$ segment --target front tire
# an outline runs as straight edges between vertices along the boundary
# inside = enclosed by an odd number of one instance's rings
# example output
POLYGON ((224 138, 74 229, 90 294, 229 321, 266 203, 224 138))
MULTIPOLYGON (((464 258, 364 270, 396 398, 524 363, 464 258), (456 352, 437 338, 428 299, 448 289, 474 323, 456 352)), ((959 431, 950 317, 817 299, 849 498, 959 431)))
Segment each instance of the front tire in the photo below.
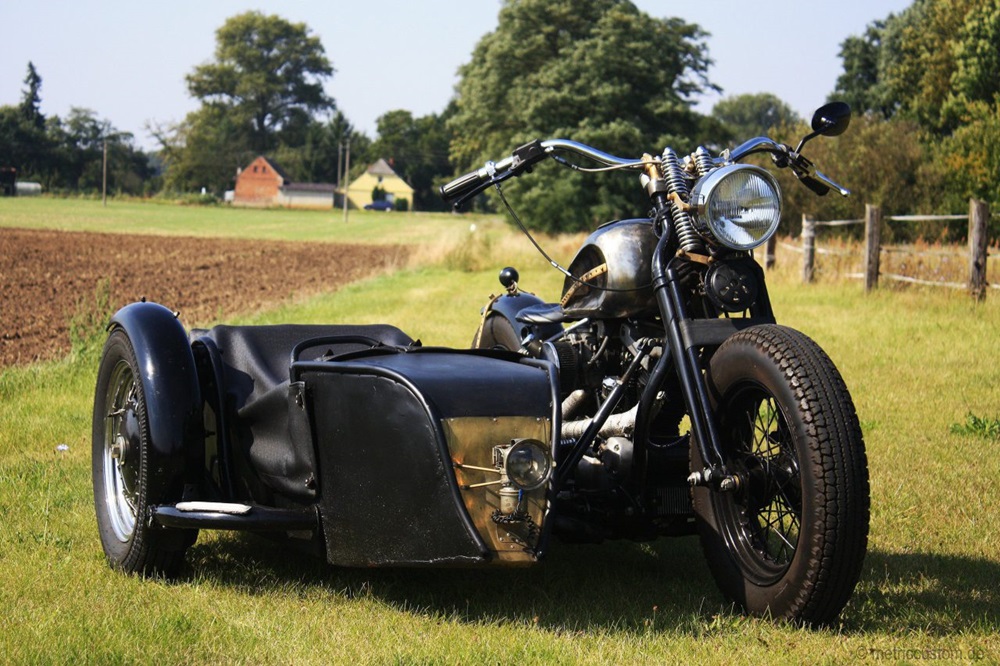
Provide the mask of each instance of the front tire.
MULTIPOLYGON (((821 626, 835 620, 857 585, 866 551, 870 503, 866 456, 860 426, 848 390, 832 361, 811 339, 794 330, 777 326, 758 326, 733 334, 715 353, 709 367, 708 382, 715 408, 724 463, 740 482, 737 490, 725 493, 699 487, 693 491, 693 501, 707 562, 723 593, 750 613, 821 626)), ((692 468, 699 471, 704 465, 692 446, 692 468)))
POLYGON ((157 504, 179 501, 180 497, 168 497, 169 492, 151 490, 150 478, 154 467, 146 400, 133 345, 125 331, 120 328, 113 330, 105 344, 99 369, 94 403, 92 449, 92 474, 96 514, 101 543, 109 563, 113 568, 146 576, 175 576, 183 562, 185 551, 197 536, 194 530, 172 530, 155 527, 148 522, 149 508, 157 504))

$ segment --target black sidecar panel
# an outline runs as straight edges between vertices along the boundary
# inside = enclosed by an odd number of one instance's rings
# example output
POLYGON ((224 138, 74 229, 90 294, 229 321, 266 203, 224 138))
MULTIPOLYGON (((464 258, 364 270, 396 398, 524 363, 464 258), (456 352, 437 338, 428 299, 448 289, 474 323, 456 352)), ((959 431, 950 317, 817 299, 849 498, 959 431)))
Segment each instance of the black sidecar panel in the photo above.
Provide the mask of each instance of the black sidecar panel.
POLYGON ((298 370, 311 398, 321 475, 320 510, 330 563, 355 566, 459 564, 482 564, 490 560, 490 551, 471 520, 460 495, 442 423, 445 418, 467 416, 489 417, 530 416, 545 420, 552 419, 552 389, 548 371, 542 368, 496 357, 441 350, 429 350, 367 357, 343 362, 301 364, 298 370))
POLYGON ((313 360, 325 354, 350 352, 372 346, 361 342, 329 343, 330 338, 369 338, 384 345, 407 346, 414 341, 396 327, 385 325, 271 325, 265 326, 218 326, 206 331, 192 331, 193 343, 203 345, 215 359, 216 381, 221 390, 221 400, 233 455, 232 464, 246 491, 254 501, 273 505, 275 492, 284 497, 304 501, 314 501, 316 494, 316 460, 307 414, 298 406, 300 387, 290 385, 290 360, 293 349, 310 340, 317 342, 303 346, 300 359, 313 360))

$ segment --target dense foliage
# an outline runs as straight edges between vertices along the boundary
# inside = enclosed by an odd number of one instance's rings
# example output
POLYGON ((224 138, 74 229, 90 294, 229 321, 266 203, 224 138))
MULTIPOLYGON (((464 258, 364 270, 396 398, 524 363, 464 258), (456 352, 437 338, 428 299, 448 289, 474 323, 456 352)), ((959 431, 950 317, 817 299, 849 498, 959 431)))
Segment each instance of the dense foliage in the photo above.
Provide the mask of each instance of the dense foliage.
MULTIPOLYGON (((470 59, 460 70, 455 114, 449 122, 453 135, 450 152, 457 167, 467 169, 510 154, 512 148, 535 139, 568 138, 598 146, 610 153, 637 155, 653 146, 674 145, 681 149, 695 146, 705 120, 691 109, 695 97, 710 85, 705 77, 709 62, 702 30, 678 19, 655 19, 625 0, 507 0, 501 7, 497 29, 481 38, 470 59)), ((596 177, 543 165, 530 177, 507 186, 508 197, 515 206, 530 211, 529 225, 551 230, 587 229, 600 220, 641 210, 641 193, 629 179, 596 177)))
MULTIPOLYGON (((917 0, 906 9, 869 25, 864 35, 848 37, 842 44, 843 72, 831 97, 849 101, 858 113, 869 114, 878 121, 872 128, 895 149, 901 142, 919 153, 914 160, 902 163, 881 160, 876 175, 883 179, 882 194, 870 202, 885 205, 894 213, 927 212, 963 212, 970 197, 1000 204, 1000 6, 1000 0, 917 0)), ((860 178, 862 188, 871 186, 871 181, 860 178)))
MULTIPOLYGON (((712 117, 720 121, 728 133, 733 143, 738 143, 757 136, 769 136, 778 128, 788 125, 796 125, 802 122, 797 113, 775 95, 767 93, 737 95, 725 98, 716 103, 712 110, 712 117)), ((724 138, 720 133, 719 142, 724 138)))
POLYGON ((0 168, 15 168, 17 180, 40 182, 47 191, 100 191, 103 184, 104 147, 107 146, 107 191, 134 194, 148 193, 158 186, 149 157, 134 147, 132 134, 118 131, 108 120, 99 118, 93 110, 74 107, 65 119, 55 116, 45 116, 41 109, 42 76, 29 61, 20 105, 0 107, 0 168))
MULTIPOLYGON (((90 109, 74 108, 65 118, 43 114, 42 75, 29 62, 20 104, 0 107, 0 168, 16 167, 20 180, 37 180, 49 191, 97 191, 101 187, 103 150, 107 144, 109 192, 134 194, 198 192, 204 188, 216 196, 233 187, 237 170, 262 153, 276 160, 295 181, 334 182, 343 177, 345 145, 350 142, 352 176, 382 157, 416 190, 413 203, 417 210, 443 209, 436 187, 455 175, 510 154, 514 147, 537 138, 568 137, 626 156, 671 146, 683 154, 701 143, 716 149, 762 133, 793 143, 809 129, 783 101, 767 92, 724 98, 707 117, 691 109, 698 96, 710 89, 707 35, 697 26, 675 18, 651 18, 627 0, 503 0, 495 30, 482 37, 461 69, 455 97, 442 112, 419 117, 404 109, 389 110, 378 119, 374 139, 359 133, 324 90, 334 71, 321 42, 306 25, 253 11, 233 16, 217 30, 214 60, 194 67, 187 78, 189 91, 201 106, 178 124, 148 127, 161 146, 154 156, 135 149, 133 138, 90 109)), ((861 216, 865 202, 880 204, 887 214, 962 212, 971 196, 1000 205, 1000 0, 916 0, 903 11, 872 22, 861 35, 846 36, 840 47, 843 69, 830 96, 851 103, 856 118, 845 136, 809 143, 806 152, 822 170, 854 191, 853 198, 816 197, 781 172, 786 201, 785 228, 796 231, 803 212, 825 219, 861 216)), ((529 177, 508 183, 504 191, 531 225, 548 230, 586 229, 603 220, 644 211, 643 195, 632 179, 587 175, 545 163, 529 177)), ((935 235, 934 229, 914 228, 916 234, 935 235)), ((483 199, 479 206, 497 206, 495 199, 483 199)))

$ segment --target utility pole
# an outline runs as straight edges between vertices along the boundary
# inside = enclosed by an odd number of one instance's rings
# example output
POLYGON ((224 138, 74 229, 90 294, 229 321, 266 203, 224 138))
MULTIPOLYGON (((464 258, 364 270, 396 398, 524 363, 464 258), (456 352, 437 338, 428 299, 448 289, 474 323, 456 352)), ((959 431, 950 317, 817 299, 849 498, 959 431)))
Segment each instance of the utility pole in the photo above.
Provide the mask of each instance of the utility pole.
MULTIPOLYGON (((337 167, 336 190, 341 193, 342 197, 346 195, 342 186, 342 156, 344 145, 342 139, 338 144, 338 158, 337 167)), ((336 198, 334 198, 333 208, 336 209, 336 198)))
POLYGON ((344 146, 343 140, 338 145, 338 154, 337 175, 337 179, 336 181, 338 190, 342 188, 342 158, 344 146))
POLYGON ((105 208, 107 204, 107 140, 105 136, 103 143, 103 152, 102 175, 102 203, 105 208))
POLYGON ((350 160, 350 139, 348 138, 346 142, 346 154, 344 175, 345 187, 343 188, 344 194, 343 206, 344 222, 348 223, 348 196, 350 160))

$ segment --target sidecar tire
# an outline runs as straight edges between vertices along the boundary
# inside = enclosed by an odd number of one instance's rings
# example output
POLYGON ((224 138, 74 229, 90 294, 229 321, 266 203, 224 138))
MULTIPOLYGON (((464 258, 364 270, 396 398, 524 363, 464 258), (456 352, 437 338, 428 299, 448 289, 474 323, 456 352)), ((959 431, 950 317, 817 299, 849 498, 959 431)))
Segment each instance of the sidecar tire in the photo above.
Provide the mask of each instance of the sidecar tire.
MULTIPOLYGON (((150 525, 148 515, 150 506, 180 499, 164 491, 170 484, 150 484, 150 475, 154 473, 146 397, 139 376, 139 366, 133 344, 124 330, 118 327, 109 336, 104 347, 98 373, 93 413, 92 474, 96 515, 101 543, 109 564, 116 569, 145 576, 170 578, 176 576, 183 562, 185 552, 197 536, 197 530, 171 530, 150 525)), ((172 487, 180 487, 178 478, 172 487)))
MULTIPOLYGON (((711 571, 723 593, 749 613, 810 625, 825 625, 834 621, 849 599, 859 579, 867 546, 870 503, 866 455, 860 427, 851 397, 836 367, 819 346, 800 332, 776 325, 749 328, 728 338, 711 359, 707 380, 718 418, 720 441, 729 471, 742 480, 738 490, 724 493, 700 487, 691 492, 702 544, 711 571)), ((692 469, 703 467, 696 447, 692 447, 692 469)))
POLYGON ((495 314, 491 314, 484 320, 477 348, 482 349, 495 349, 517 351, 521 348, 521 341, 507 317, 495 314))

